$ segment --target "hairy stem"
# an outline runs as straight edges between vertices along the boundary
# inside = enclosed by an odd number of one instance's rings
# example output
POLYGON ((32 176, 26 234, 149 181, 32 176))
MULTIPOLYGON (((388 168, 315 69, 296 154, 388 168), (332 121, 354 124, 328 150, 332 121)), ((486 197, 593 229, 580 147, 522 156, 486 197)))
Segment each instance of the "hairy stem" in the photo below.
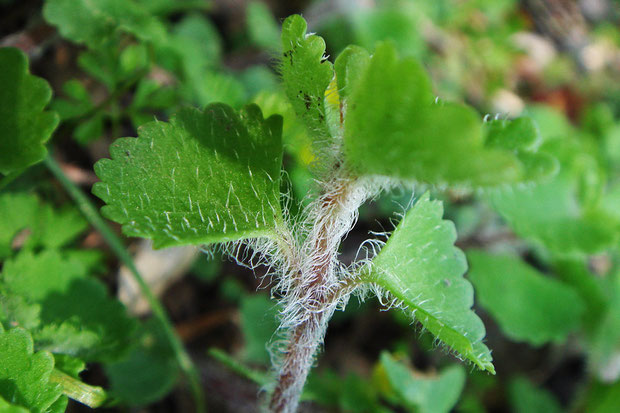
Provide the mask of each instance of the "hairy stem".
POLYGON ((323 341, 328 322, 339 303, 347 297, 352 287, 350 283, 338 276, 338 247, 342 239, 355 223, 357 216, 357 210, 366 197, 364 187, 356 180, 346 176, 343 172, 338 171, 325 185, 323 193, 316 202, 310 206, 307 220, 310 224, 309 233, 299 255, 300 261, 296 275, 285 289, 285 293, 282 326, 287 332, 286 346, 283 352, 279 370, 277 384, 271 398, 270 409, 276 413, 292 413, 297 409, 298 400, 318 347, 323 341))

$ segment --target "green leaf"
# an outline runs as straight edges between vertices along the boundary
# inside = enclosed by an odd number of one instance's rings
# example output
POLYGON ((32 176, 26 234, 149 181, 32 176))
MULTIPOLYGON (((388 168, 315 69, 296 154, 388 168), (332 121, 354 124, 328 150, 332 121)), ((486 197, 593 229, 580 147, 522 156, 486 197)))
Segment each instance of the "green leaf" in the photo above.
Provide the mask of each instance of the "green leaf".
POLYGON ((30 249, 42 247, 47 248, 57 248, 68 244, 87 228, 88 224, 77 210, 71 207, 60 209, 54 209, 49 205, 40 203, 36 195, 21 193, 5 193, 0 196, 0 259, 10 256, 13 243, 19 233, 21 247, 30 249))
POLYGON ((607 280, 596 275, 588 269, 588 261, 585 257, 584 259, 568 259, 558 260, 553 264, 554 272, 562 282, 571 287, 579 294, 585 305, 583 317, 582 329, 586 336, 590 336, 595 332, 608 309, 609 292, 607 288, 607 280))
POLYGON ((140 4, 144 6, 151 14, 160 15, 166 15, 183 12, 189 10, 200 10, 207 11, 213 6, 213 2, 202 0, 135 0, 140 4))
POLYGON ((547 391, 543 389, 535 387, 530 381, 524 378, 514 378, 509 384, 509 397, 511 404, 513 413, 560 413, 563 411, 557 400, 547 391))
POLYGON ((363 378, 359 374, 350 373, 345 377, 341 376, 334 371, 329 369, 319 372, 312 370, 304 387, 301 401, 311 401, 317 404, 339 409, 336 411, 349 412, 372 413, 384 413, 391 411, 383 407, 379 401, 377 389, 372 382, 363 378))
POLYGON ((129 33, 141 40, 151 40, 155 42, 165 42, 166 29, 160 21, 153 17, 138 3, 132 0, 98 0, 94 2, 89 0, 46 0, 43 10, 44 18, 52 25, 57 26, 62 36, 74 42, 84 44, 94 48, 111 37, 118 31, 129 33))
POLYGON ((489 312, 498 323, 506 336, 516 341, 525 341, 537 346, 551 341, 558 343, 563 342, 569 333, 579 327, 585 306, 579 295, 570 287, 558 281, 543 275, 516 257, 508 255, 495 255, 475 250, 468 252, 470 266, 469 277, 475 287, 479 302, 483 308, 489 312))
POLYGON ((430 81, 422 66, 413 59, 398 59, 393 46, 387 42, 378 45, 363 74, 357 74, 357 85, 346 85, 353 88, 346 106, 344 141, 344 149, 348 166, 357 174, 381 175, 436 184, 493 185, 506 182, 518 182, 526 176, 523 165, 511 151, 484 146, 482 120, 472 108, 463 105, 434 102, 430 81))
POLYGON ((79 379, 79 374, 86 369, 86 365, 84 361, 78 358, 73 357, 65 354, 54 354, 55 364, 55 369, 65 373, 74 378, 79 379))
POLYGON ((271 237, 282 218, 279 200, 280 173, 282 154, 281 131, 282 119, 276 115, 264 120, 260 110, 256 105, 246 106, 239 114, 224 104, 213 104, 201 111, 184 108, 170 123, 154 122, 145 125, 140 129, 138 138, 125 138, 117 140, 110 148, 111 158, 99 161, 95 166, 96 173, 103 182, 95 184, 92 192, 109 204, 101 209, 105 216, 122 224, 125 235, 152 238, 156 248, 174 245, 215 243, 254 237, 271 237))
POLYGON ((597 253, 615 244, 618 238, 620 227, 619 222, 598 205, 604 183, 601 170, 586 148, 577 141, 567 138, 546 140, 541 149, 556 156, 560 161, 560 172, 552 178, 533 184, 486 190, 491 204, 507 222, 518 236, 541 243, 551 251, 561 254, 597 253))
POLYGON ((240 311, 242 328, 245 340, 245 359, 250 362, 260 363, 268 365, 270 360, 269 354, 267 350, 267 345, 271 340, 278 326, 277 311, 277 307, 274 301, 270 300, 268 296, 263 294, 256 294, 243 297, 240 311))
POLYGON ((370 61, 370 55, 364 48, 352 45, 346 48, 337 58, 334 65, 339 95, 341 100, 346 101, 354 90, 354 86, 358 84, 370 61))
POLYGON ((331 136, 326 122, 325 93, 334 75, 332 64, 324 56, 326 44, 321 37, 306 33, 307 25, 304 19, 298 15, 294 15, 287 18, 282 24, 282 48, 283 52, 280 69, 286 94, 291 102, 296 113, 305 123, 309 133, 316 145, 316 150, 324 150, 331 140, 331 136))
POLYGON ((272 13, 269 8, 265 3, 257 1, 252 1, 247 5, 246 14, 246 23, 251 42, 260 47, 270 51, 279 52, 281 47, 280 36, 280 30, 276 22, 272 13))
POLYGON ((514 152, 524 167, 524 181, 535 181, 552 176, 558 172, 559 165, 556 159, 548 154, 539 152, 535 153, 540 145, 541 141, 541 136, 535 123, 531 118, 523 117, 511 121, 505 120, 493 120, 485 123, 486 135, 485 146, 492 148, 503 149, 514 152))
POLYGON ((589 353, 590 364, 594 367, 600 379, 608 382, 618 380, 620 373, 616 363, 620 353, 620 279, 615 277, 609 281, 606 292, 609 294, 609 301, 606 310, 603 314, 600 321, 594 326, 592 335, 589 339, 589 345, 587 349, 589 353))
POLYGON ((21 326, 25 324, 31 330, 37 348, 79 357, 87 361, 100 360, 111 360, 119 358, 131 337, 136 322, 128 317, 122 304, 108 296, 105 287, 100 281, 86 276, 86 266, 72 257, 63 257, 58 251, 46 250, 36 255, 29 251, 23 251, 16 258, 5 261, 0 278, 0 304, 2 304, 2 323, 6 326, 21 326), (16 296, 20 299, 19 305, 9 305, 16 296))
MULTIPOLYGON (((424 39, 420 32, 423 30, 422 14, 418 12, 408 12, 407 7, 403 5, 389 7, 366 9, 361 8, 351 15, 351 20, 357 44, 371 50, 378 42, 388 40, 392 42, 401 55, 420 58, 427 47, 424 39)), ((415 5, 416 9, 421 5, 415 5)))
POLYGON ((45 351, 34 353, 33 348, 33 342, 28 332, 21 329, 13 329, 5 332, 0 332, 0 396, 15 405, 23 406, 33 413, 47 412, 50 407, 62 394, 60 386, 50 383, 49 379, 54 367, 54 359, 52 355, 45 351))
POLYGON ((587 405, 584 410, 590 413, 616 413, 620 404, 620 381, 616 381, 615 383, 609 385, 595 381, 591 386, 588 392, 587 401, 587 405))
POLYGON ((388 352, 382 352, 380 365, 384 370, 391 387, 398 397, 403 401, 404 405, 421 413, 445 413, 450 412, 457 402, 464 388, 466 376, 462 366, 456 365, 446 368, 436 377, 430 376, 414 375, 410 369, 398 362, 388 352))
POLYGON ((442 220, 443 208, 440 201, 431 201, 427 192, 416 203, 405 215, 383 248, 366 270, 365 280, 373 283, 386 290, 391 297, 395 297, 429 331, 463 358, 472 361, 481 369, 494 373, 490 352, 482 342, 485 332, 484 324, 471 309, 473 302, 473 290, 471 283, 462 277, 468 267, 463 253, 453 245, 456 238, 454 226, 451 222, 442 220))
POLYGON ((29 411, 25 408, 8 403, 4 398, 0 397, 0 412, 5 413, 29 413, 29 411))
POLYGON ((66 98, 56 98, 52 101, 51 108, 57 112, 63 122, 64 121, 82 116, 93 109, 94 105, 88 91, 81 82, 75 79, 73 79, 63 83, 62 90, 66 98))
POLYGON ((111 93, 125 80, 120 65, 118 47, 113 45, 106 45, 95 49, 87 50, 81 53, 78 58, 78 66, 92 77, 106 86, 107 90, 111 93))
POLYGON ((137 339, 137 343, 126 357, 121 360, 106 365, 105 369, 110 382, 110 395, 118 398, 126 404, 133 406, 145 405, 160 399, 172 390, 179 378, 179 368, 174 355, 162 331, 160 323, 156 320, 149 320, 142 327, 137 339))
POLYGON ((73 134, 74 139, 80 144, 85 145, 98 139, 102 136, 103 132, 104 124, 104 115, 100 113, 84 121, 77 126, 74 131, 73 134))
POLYGON ((44 110, 51 97, 51 89, 46 81, 41 78, 29 74, 27 56, 16 48, 0 48, 0 173, 5 174, 25 168, 42 160, 46 156, 47 151, 44 145, 49 139, 58 123, 58 117, 56 113, 44 110))

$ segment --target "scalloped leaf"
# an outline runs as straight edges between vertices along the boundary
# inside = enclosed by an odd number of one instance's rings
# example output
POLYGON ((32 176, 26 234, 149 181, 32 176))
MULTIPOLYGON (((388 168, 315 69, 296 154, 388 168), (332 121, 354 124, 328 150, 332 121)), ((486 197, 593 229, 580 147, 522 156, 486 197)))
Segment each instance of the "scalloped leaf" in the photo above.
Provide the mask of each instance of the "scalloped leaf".
POLYGON ((402 306, 438 339, 452 349, 461 357, 471 361, 481 369, 495 373, 489 349, 482 343, 485 333, 484 324, 471 308, 473 304, 473 287, 463 276, 467 268, 465 257, 461 250, 455 247, 456 233, 454 226, 451 222, 442 220, 443 208, 440 201, 432 201, 426 192, 406 214, 378 255, 373 260, 362 279, 377 285, 402 302, 402 306))
POLYGON ((60 386, 50 382, 50 376, 54 367, 54 358, 49 352, 43 351, 34 353, 32 338, 28 332, 22 329, 14 329, 4 332, 0 331, 0 396, 14 405, 23 406, 33 413, 46 412, 50 411, 50 407, 62 396, 62 390, 60 386))
POLYGON ((325 99, 325 93, 334 75, 332 63, 328 61, 324 55, 326 46, 324 41, 321 37, 306 33, 307 27, 306 21, 300 15, 294 15, 287 18, 282 24, 282 58, 280 62, 280 69, 285 91, 292 104, 297 115, 304 121, 310 135, 317 144, 317 149, 322 152, 332 139, 326 120, 325 99))
POLYGON ((86 277, 87 267, 72 255, 66 256, 55 250, 46 250, 36 255, 29 251, 23 251, 14 258, 5 262, 0 277, 0 321, 6 326, 20 326, 30 329, 35 341, 36 348, 79 357, 87 361, 114 360, 120 356, 133 336, 135 321, 127 316, 125 309, 120 302, 108 296, 105 286, 98 279, 86 277))
MULTIPOLYGON (((502 183, 518 182, 528 178, 527 165, 552 173, 554 164, 545 157, 545 160, 532 159, 533 153, 528 150, 529 157, 526 166, 514 152, 501 145, 485 145, 482 119, 471 107, 450 103, 435 103, 429 78, 420 64, 412 58, 399 59, 393 46, 387 42, 378 45, 364 72, 353 77, 359 79, 353 84, 347 84, 349 97, 344 118, 344 149, 347 163, 354 173, 362 175, 380 175, 435 184, 496 185, 502 183)), ((498 137, 495 142, 503 140, 498 137)))
POLYGON ((470 264, 469 278, 474 285, 480 305, 496 320, 506 336, 517 341, 525 341, 536 346, 551 342, 562 343, 568 334, 580 326, 585 308, 583 301, 574 289, 557 280, 545 276, 516 257, 508 255, 493 255, 482 251, 472 250, 467 253, 470 264))
POLYGON ((57 113, 43 110, 51 99, 52 90, 44 79, 29 74, 27 56, 17 48, 0 48, 0 173, 5 174, 23 169, 44 159, 47 153, 44 143, 49 140, 59 121, 57 113))
POLYGON ((152 122, 140 128, 139 137, 118 139, 110 148, 111 158, 100 160, 94 168, 102 182, 95 184, 92 192, 107 203, 102 209, 104 216, 123 225, 125 235, 152 238, 156 248, 175 245, 205 244, 257 237, 272 237, 279 222, 283 219, 279 202, 282 155, 282 117, 274 116, 264 120, 260 109, 255 105, 248 105, 238 113, 225 104, 211 104, 203 110, 183 109, 169 122, 152 122))

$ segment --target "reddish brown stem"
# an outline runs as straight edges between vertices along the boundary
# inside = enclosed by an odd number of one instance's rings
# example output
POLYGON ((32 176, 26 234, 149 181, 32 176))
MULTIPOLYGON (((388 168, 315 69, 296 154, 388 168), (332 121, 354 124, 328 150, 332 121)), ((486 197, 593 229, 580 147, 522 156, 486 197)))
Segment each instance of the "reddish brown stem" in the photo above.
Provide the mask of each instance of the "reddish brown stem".
POLYGON ((353 223, 355 214, 351 212, 353 207, 356 212, 358 205, 348 205, 355 197, 351 196, 356 184, 354 180, 335 177, 328 185, 324 194, 315 205, 316 213, 312 215, 314 227, 300 255, 307 257, 309 261, 305 271, 300 272, 299 279, 291 292, 291 300, 302 298, 299 304, 304 308, 303 321, 290 328, 288 335, 288 345, 283 354, 277 385, 271 397, 270 408, 273 413, 291 413, 296 410, 299 397, 317 350, 323 339, 327 324, 341 297, 348 292, 350 286, 344 283, 334 286, 337 249, 342 237, 353 223))

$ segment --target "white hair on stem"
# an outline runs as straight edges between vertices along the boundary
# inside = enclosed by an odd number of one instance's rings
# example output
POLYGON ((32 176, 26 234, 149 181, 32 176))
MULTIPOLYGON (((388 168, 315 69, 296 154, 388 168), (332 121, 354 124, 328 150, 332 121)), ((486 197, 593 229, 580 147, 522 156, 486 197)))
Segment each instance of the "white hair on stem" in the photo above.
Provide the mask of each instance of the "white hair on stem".
MULTIPOLYGON (((385 241, 377 239, 367 241, 358 251, 358 263, 348 267, 343 265, 338 259, 338 249, 342 240, 357 222, 359 207, 367 200, 393 185, 391 180, 381 177, 354 178, 343 168, 337 168, 324 180, 318 179, 316 183, 321 195, 308 204, 297 218, 288 215, 291 199, 289 186, 282 198, 284 220, 278 223, 275 238, 246 239, 223 244, 222 251, 241 265, 254 270, 260 266, 266 269, 261 278, 261 285, 273 283, 272 296, 279 296, 280 324, 269 349, 275 369, 279 379, 272 396, 271 407, 273 411, 287 413, 294 412, 306 377, 314 361, 315 352, 323 342, 328 322, 336 309, 344 309, 353 291, 364 297, 369 288, 361 287, 356 277, 357 271, 381 249, 385 241), (360 259, 361 253, 366 255, 360 259)), ((387 232, 374 234, 386 236, 387 232)))

